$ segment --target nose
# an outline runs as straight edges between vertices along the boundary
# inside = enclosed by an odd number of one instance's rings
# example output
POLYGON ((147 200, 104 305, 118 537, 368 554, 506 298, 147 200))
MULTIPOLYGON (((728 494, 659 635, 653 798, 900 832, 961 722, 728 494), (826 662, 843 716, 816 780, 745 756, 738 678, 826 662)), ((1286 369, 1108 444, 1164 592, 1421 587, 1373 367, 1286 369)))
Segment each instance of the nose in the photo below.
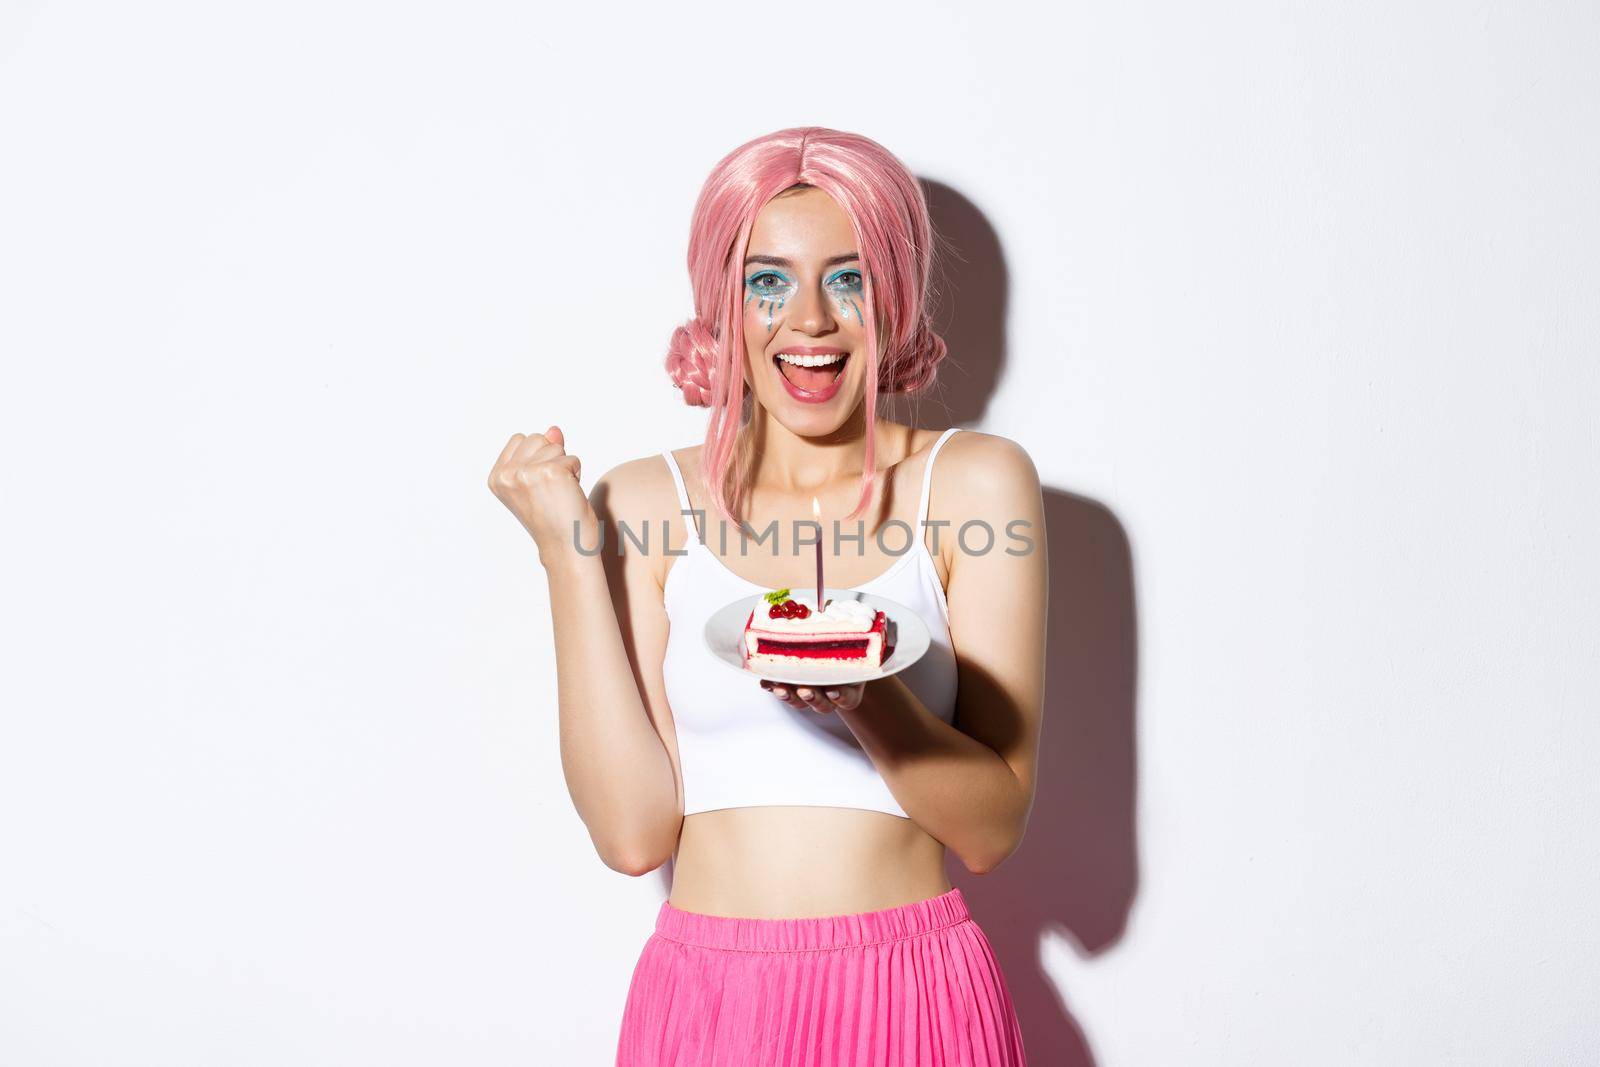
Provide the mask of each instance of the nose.
POLYGON ((792 314, 795 328, 804 333, 815 335, 831 331, 835 325, 827 297, 822 293, 819 286, 802 286, 800 291, 796 296, 792 314))

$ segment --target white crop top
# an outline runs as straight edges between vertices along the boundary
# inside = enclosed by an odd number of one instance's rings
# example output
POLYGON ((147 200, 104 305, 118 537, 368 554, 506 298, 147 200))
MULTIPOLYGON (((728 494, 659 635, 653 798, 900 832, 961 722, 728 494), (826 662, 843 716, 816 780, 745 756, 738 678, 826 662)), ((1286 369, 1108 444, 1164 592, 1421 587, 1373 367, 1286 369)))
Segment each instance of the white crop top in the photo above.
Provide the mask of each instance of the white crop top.
MULTIPOLYGON (((698 530, 669 568, 663 595, 671 626, 663 664, 664 684, 676 731, 683 783, 685 815, 714 809, 770 805, 808 805, 868 809, 908 818, 852 732, 839 716, 789 707, 761 687, 755 676, 745 676, 714 660, 701 635, 708 616, 733 600, 767 590, 735 573, 704 543, 698 530)), ((899 554, 885 572, 853 588, 887 597, 919 613, 931 633, 931 646, 922 658, 898 675, 931 713, 947 723, 953 721, 958 675, 948 626, 948 604, 925 538, 931 476, 936 453, 958 428, 952 426, 939 437, 925 460, 914 544, 899 554)), ((674 479, 687 530, 694 516, 679 467, 669 450, 662 453, 674 479)))

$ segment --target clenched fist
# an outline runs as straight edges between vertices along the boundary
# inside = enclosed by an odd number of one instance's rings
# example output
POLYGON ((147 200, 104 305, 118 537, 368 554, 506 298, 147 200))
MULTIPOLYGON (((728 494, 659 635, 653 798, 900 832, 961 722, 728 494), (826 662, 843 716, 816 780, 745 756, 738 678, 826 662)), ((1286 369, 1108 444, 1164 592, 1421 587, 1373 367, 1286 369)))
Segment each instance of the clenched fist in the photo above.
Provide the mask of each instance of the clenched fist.
POLYGON ((580 484, 581 460, 565 451, 563 433, 553 424, 545 434, 513 434, 489 474, 488 487, 520 521, 532 536, 546 565, 560 557, 577 554, 578 544, 592 554, 599 542, 599 520, 580 484))

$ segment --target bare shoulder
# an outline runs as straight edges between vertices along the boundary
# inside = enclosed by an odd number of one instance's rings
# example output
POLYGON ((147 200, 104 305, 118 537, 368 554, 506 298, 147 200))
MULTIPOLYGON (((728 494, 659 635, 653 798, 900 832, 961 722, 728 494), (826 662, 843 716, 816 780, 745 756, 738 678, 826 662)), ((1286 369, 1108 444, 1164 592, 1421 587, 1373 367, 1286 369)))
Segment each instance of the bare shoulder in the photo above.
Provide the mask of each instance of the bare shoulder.
POLYGON ((638 557, 641 553, 635 544, 619 535, 619 528, 624 522, 636 538, 648 530, 652 549, 646 562, 659 579, 664 580, 667 554, 654 549, 665 523, 673 529, 674 544, 681 538, 676 490, 666 462, 658 452, 620 463, 608 470, 595 482, 588 495, 591 504, 606 530, 607 557, 614 558, 618 555, 638 557), (620 544, 623 552, 615 553, 609 547, 620 544))
POLYGON ((616 517, 647 518, 670 514, 670 502, 677 500, 672 487, 672 475, 667 470, 667 463, 657 453, 635 459, 626 459, 600 476, 589 494, 589 502, 595 506, 595 513, 605 519, 605 512, 599 509, 602 504, 616 517))
POLYGON ((973 517, 981 517, 998 509, 1014 511, 1025 509, 1040 497, 1041 487, 1036 467, 1029 453, 1015 441, 1000 435, 964 429, 949 438, 940 450, 935 469, 936 489, 944 491, 944 500, 967 502, 963 509, 973 511, 973 517))

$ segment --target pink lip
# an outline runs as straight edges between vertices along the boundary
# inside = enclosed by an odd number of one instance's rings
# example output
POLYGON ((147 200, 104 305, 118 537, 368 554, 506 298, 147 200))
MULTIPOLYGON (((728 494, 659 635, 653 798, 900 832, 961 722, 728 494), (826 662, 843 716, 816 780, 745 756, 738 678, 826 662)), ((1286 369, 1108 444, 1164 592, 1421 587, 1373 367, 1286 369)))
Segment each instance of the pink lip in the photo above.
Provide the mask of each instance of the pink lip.
MULTIPOLYGON (((780 366, 775 363, 774 368, 788 394, 800 402, 816 404, 824 403, 832 399, 842 386, 844 379, 844 370, 840 371, 830 384, 822 390, 811 392, 798 388, 783 373, 780 366)), ((839 353, 848 355, 848 350, 835 347, 790 346, 780 350, 778 354, 787 353, 809 355, 839 353)))

